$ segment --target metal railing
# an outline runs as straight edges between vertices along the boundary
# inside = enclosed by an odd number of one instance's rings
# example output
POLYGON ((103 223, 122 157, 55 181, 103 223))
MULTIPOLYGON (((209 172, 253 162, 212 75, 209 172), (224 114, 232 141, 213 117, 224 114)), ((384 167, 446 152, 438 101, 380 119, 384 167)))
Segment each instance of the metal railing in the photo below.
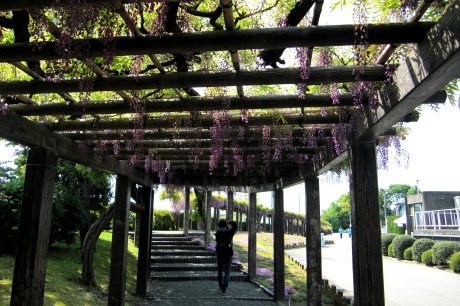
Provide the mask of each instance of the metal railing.
POLYGON ((419 230, 424 229, 460 229, 460 208, 451 209, 439 210, 420 212, 416 212, 414 220, 415 224, 415 229, 419 230))

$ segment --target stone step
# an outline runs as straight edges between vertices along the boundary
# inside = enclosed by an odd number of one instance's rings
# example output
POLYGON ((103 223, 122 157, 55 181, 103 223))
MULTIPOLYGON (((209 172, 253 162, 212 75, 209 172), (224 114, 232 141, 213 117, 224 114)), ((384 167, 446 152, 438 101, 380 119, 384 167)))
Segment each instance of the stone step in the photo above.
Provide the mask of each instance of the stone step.
POLYGON ((169 250, 173 251, 174 250, 201 250, 203 251, 207 249, 203 246, 197 245, 152 245, 152 250, 169 250))
POLYGON ((175 245, 173 246, 180 245, 199 245, 199 242, 197 241, 155 241, 151 243, 152 246, 157 245, 175 245))
MULTIPOLYGON (((154 265, 151 265, 150 270, 153 271, 209 271, 217 271, 217 264, 197 264, 189 263, 169 264, 171 263, 165 264, 158 263, 154 265)), ((241 266, 235 263, 233 263, 231 268, 232 269, 230 270, 235 272, 240 271, 241 266)))
POLYGON ((152 237, 185 237, 184 234, 175 234, 159 233, 152 233, 152 237))
POLYGON ((153 257, 150 262, 154 264, 159 263, 191 263, 210 264, 217 264, 217 257, 215 256, 197 256, 193 257, 175 256, 164 256, 162 257, 153 257))
POLYGON ((151 252, 151 256, 157 257, 158 256, 207 256, 214 257, 216 256, 214 252, 213 251, 203 250, 199 251, 187 250, 152 250, 151 252))
POLYGON ((160 236, 158 237, 152 237, 151 242, 162 241, 192 241, 192 237, 170 237, 160 236))
MULTIPOLYGON (((171 272, 152 272, 150 277, 152 280, 171 281, 198 280, 212 280, 217 281, 217 271, 173 271, 171 272)), ((249 281, 248 275, 239 272, 235 272, 231 274, 230 279, 232 281, 249 281)))

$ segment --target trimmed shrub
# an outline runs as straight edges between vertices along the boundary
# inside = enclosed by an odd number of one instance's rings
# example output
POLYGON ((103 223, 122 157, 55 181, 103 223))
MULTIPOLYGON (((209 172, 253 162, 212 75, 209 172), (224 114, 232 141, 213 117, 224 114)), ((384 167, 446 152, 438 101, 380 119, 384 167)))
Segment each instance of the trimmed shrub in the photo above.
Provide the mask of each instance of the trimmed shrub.
POLYGON ((153 229, 156 230, 169 230, 173 229, 174 221, 174 219, 171 211, 165 210, 154 210, 153 223, 153 229))
POLYGON ((388 253, 388 248, 389 246, 392 242, 395 237, 399 235, 392 233, 390 234, 386 234, 382 235, 381 239, 382 247, 382 254, 385 256, 393 256, 389 254, 388 253))
POLYGON ((403 259, 404 257, 404 252, 407 248, 412 246, 415 240, 414 238, 408 235, 400 235, 396 237, 395 237, 392 242, 393 246, 394 257, 398 258, 399 259, 403 259))
POLYGON ((460 251, 460 245, 454 242, 450 241, 446 242, 440 242, 435 244, 432 248, 433 252, 432 254, 433 264, 437 265, 441 265, 449 263, 448 262, 448 261, 453 254, 459 251, 460 251))
POLYGON ((434 244, 434 241, 428 238, 420 238, 422 239, 417 239, 414 243, 412 247, 412 252, 413 260, 420 262, 421 262, 421 254, 427 250, 431 249, 434 244))
POLYGON ((407 260, 413 260, 412 252, 412 248, 414 247, 411 247, 407 248, 404 252, 404 259, 407 260))
POLYGON ((432 249, 430 249, 422 253, 421 258, 421 262, 426 264, 427 266, 432 265, 433 265, 432 256, 432 249))
POLYGON ((393 243, 392 243, 388 246, 387 251, 387 255, 393 257, 394 257, 393 247, 393 243))
POLYGON ((460 252, 457 252, 453 254, 450 259, 450 269, 454 272, 459 273, 460 271, 460 252))

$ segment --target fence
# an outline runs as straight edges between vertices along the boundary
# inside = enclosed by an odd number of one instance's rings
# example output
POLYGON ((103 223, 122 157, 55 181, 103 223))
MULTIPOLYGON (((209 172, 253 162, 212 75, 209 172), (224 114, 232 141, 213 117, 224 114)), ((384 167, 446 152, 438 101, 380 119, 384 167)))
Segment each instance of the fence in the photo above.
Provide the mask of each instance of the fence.
POLYGON ((415 227, 417 230, 426 229, 460 229, 460 208, 456 208, 454 209, 439 210, 420 212, 415 212, 415 227))

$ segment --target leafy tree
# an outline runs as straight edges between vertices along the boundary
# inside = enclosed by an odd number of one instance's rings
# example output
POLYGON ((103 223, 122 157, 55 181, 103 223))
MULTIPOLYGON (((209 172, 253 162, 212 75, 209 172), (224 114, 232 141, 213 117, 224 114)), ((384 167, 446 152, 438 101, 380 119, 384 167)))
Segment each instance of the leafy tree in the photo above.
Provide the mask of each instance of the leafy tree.
MULTIPOLYGON (((87 168, 65 160, 58 160, 56 180, 53 198, 53 210, 50 234, 50 245, 58 241, 72 243, 80 231, 80 237, 82 242, 91 222, 96 219, 98 214, 108 206, 111 197, 109 176, 99 171, 87 168)), ((24 147, 18 147, 14 162, 15 168, 0 166, 0 229, 2 233, 0 240, 0 249, 5 252, 13 253, 15 249, 15 240, 19 223, 19 216, 21 210, 25 168, 28 149, 24 147)))
POLYGON ((350 194, 348 193, 340 196, 338 200, 334 202, 332 202, 329 208, 323 211, 321 218, 331 224, 334 231, 337 231, 340 227, 344 228, 348 228, 350 225, 350 194))
POLYGON ((171 202, 171 207, 173 211, 173 213, 176 218, 176 230, 179 230, 180 222, 180 212, 185 209, 184 208, 185 202, 184 204, 184 200, 183 189, 167 188, 163 190, 162 190, 159 195, 160 200, 165 200, 169 199, 171 202))
POLYGON ((385 219, 385 212, 384 205, 386 205, 386 210, 387 216, 393 216, 394 214, 393 210, 388 208, 393 204, 397 203, 399 199, 403 198, 407 195, 416 193, 413 187, 409 185, 405 184, 392 184, 386 189, 380 188, 379 193, 379 204, 380 218, 383 222, 385 219))

